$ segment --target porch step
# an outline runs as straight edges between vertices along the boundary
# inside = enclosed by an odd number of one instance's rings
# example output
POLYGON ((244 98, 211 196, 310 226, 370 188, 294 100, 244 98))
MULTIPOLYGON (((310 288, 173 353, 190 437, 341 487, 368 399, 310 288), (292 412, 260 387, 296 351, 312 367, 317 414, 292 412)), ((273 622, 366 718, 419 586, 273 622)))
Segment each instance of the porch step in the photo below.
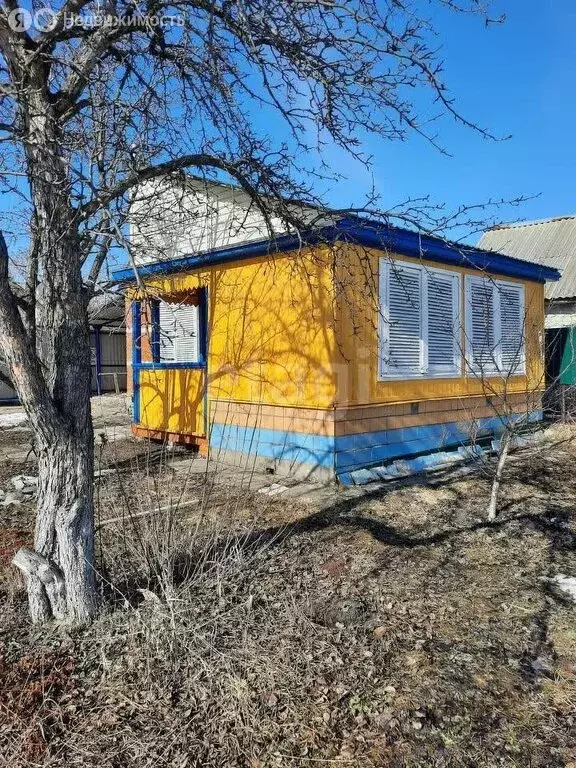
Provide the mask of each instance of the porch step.
POLYGON ((183 445, 197 449, 201 456, 206 456, 208 453, 208 442, 207 437, 198 435, 150 429, 132 424, 132 434, 136 437, 142 438, 164 443, 170 445, 183 445))

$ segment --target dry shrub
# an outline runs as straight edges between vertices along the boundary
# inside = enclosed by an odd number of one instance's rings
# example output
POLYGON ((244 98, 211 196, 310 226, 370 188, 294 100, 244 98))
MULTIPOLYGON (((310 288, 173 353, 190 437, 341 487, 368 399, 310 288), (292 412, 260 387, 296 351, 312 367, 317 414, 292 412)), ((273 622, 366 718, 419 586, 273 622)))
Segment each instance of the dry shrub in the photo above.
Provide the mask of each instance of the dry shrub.
POLYGON ((154 461, 104 477, 100 486, 99 549, 105 611, 89 629, 75 635, 76 690, 58 701, 66 728, 46 734, 45 750, 38 762, 46 766, 207 766, 237 766, 298 765, 307 754, 338 756, 347 743, 336 721, 342 717, 353 725, 357 712, 348 705, 349 691, 344 687, 329 692, 334 671, 341 677, 343 662, 336 648, 341 629, 321 625, 320 611, 309 601, 306 584, 299 582, 301 567, 281 526, 273 533, 261 532, 271 501, 246 489, 243 479, 225 490, 187 473, 187 462, 163 454, 154 461))
MULTIPOLYGON (((288 567, 279 541, 247 533, 236 535, 213 524, 192 527, 173 509, 169 514, 131 520, 138 532, 125 539, 130 546, 109 556, 106 570, 116 596, 121 583, 124 609, 102 617, 84 639, 80 653, 97 681, 90 710, 72 728, 47 765, 57 765, 65 753, 67 765, 74 765, 74 754, 82 755, 82 765, 238 766, 288 765, 329 741, 340 744, 331 731, 328 699, 321 689, 329 684, 323 676, 339 664, 331 629, 313 624, 302 606, 307 605, 305 592, 293 594, 293 578, 283 579, 282 571, 288 567), (319 704, 309 697, 310 681, 317 681, 319 704)), ((352 719, 354 714, 345 704, 344 713, 352 719)), ((112 528, 107 535, 118 536, 112 528)))

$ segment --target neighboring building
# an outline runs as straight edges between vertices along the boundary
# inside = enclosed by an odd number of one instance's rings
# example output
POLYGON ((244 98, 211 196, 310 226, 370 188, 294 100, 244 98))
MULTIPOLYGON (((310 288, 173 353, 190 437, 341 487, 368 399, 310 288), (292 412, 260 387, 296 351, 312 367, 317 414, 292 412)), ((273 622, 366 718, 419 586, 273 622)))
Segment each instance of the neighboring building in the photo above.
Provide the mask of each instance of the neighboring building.
MULTIPOLYGON (((209 205, 196 214, 191 202, 186 207, 191 220, 170 206, 175 192, 158 190, 154 208, 165 212, 159 217, 140 215, 130 232, 140 280, 130 293, 132 326, 128 329, 134 409, 134 434, 190 444, 216 455, 252 462, 254 457, 275 471, 337 478, 346 483, 365 481, 394 459, 409 459, 414 470, 426 465, 425 455, 498 433, 503 427, 502 410, 513 412, 510 418, 528 421, 541 419, 543 301, 545 280, 559 279, 556 270, 358 218, 326 221, 303 237, 284 233, 270 239, 242 192, 217 185, 205 187, 209 205), (209 209, 215 236, 195 237, 196 230, 206 233, 205 211, 209 209), (243 241, 238 226, 248 213, 253 216, 248 236, 243 241), (505 389, 506 409, 494 405, 505 389)), ((125 283, 135 280, 133 268, 116 271, 114 278, 125 283)), ((198 189, 190 192, 198 203, 198 189)))
MULTIPOLYGON (((547 283, 545 291, 546 365, 547 383, 552 390, 549 400, 550 407, 565 411, 567 389, 570 394, 576 382, 576 216, 565 216, 545 220, 531 221, 499 226, 487 231, 480 240, 479 247, 496 251, 537 264, 561 270, 561 278, 557 282, 547 283)), ((572 410, 576 403, 570 403, 572 410)))
MULTIPOLYGON (((18 397, 14 389, 5 381, 0 379, 0 405, 11 405, 18 404, 18 397)), ((8 379, 8 371, 7 366, 0 361, 0 372, 8 379)))
POLYGON ((91 339, 92 392, 98 394, 109 392, 125 392, 127 387, 126 352, 126 331, 125 298, 122 293, 107 292, 96 296, 90 301, 88 309, 91 339))
MULTIPOLYGON (((102 394, 108 392, 125 392, 127 383, 126 362, 126 342, 125 297, 122 293, 106 292, 96 296, 90 301, 88 309, 91 343, 92 389, 93 394, 102 394)), ((17 392, 5 382, 0 381, 0 405, 19 404, 17 392)), ((8 369, 0 363, 0 372, 8 375, 8 369)))

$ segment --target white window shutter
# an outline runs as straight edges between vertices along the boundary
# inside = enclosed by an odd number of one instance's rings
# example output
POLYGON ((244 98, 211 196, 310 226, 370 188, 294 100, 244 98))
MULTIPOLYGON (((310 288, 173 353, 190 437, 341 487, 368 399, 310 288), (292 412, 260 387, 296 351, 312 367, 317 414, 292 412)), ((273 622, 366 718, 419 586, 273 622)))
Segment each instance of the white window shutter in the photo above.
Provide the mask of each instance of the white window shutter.
POLYGON ((467 333, 468 359, 470 367, 479 374, 497 372, 499 360, 498 340, 495 326, 494 285, 490 279, 476 277, 467 277, 467 333))
POLYGON ((175 319, 173 312, 173 305, 163 301, 159 301, 159 356, 160 362, 170 362, 174 361, 175 319))
POLYGON ((382 257, 380 261, 379 312, 379 378, 410 378, 420 376, 448 376, 461 374, 460 275, 452 271, 430 268, 423 265, 393 261, 382 257))
POLYGON ((428 332, 427 336, 428 344, 427 348, 428 368, 430 372, 457 374, 460 370, 460 348, 459 303, 458 289, 459 285, 459 277, 452 272, 435 270, 427 272, 427 318, 428 332))
POLYGON ((523 286, 509 283, 498 283, 501 338, 501 371, 505 375, 524 372, 525 367, 524 330, 524 311, 523 286))
POLYGON ((388 273, 388 371, 399 373, 418 373, 422 371, 423 365, 422 322, 422 271, 418 268, 391 262, 388 273))
POLYGON ((389 349, 389 319, 388 296, 388 281, 390 261, 384 258, 380 258, 379 267, 379 291, 378 342, 378 373, 379 377, 384 377, 388 371, 389 349))
POLYGON ((200 355, 199 336, 199 307, 194 305, 160 302, 159 312, 160 362, 198 363, 200 355))
POLYGON ((199 363, 199 307, 196 305, 184 305, 178 306, 175 310, 175 315, 176 333, 174 343, 174 347, 175 361, 182 362, 199 363))

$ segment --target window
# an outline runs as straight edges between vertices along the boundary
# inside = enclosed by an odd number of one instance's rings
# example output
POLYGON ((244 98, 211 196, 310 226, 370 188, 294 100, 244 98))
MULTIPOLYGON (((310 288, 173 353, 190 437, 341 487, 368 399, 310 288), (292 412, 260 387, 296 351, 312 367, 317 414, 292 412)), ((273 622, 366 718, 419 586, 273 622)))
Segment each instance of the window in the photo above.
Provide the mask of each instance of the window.
POLYGON ((458 274, 447 270, 429 268, 405 262, 395 262, 381 257, 380 265, 379 378, 402 378, 418 376, 450 376, 459 375, 461 371, 459 300, 460 280, 458 274))
POLYGON ((158 354, 159 362, 200 363, 199 322, 199 307, 196 305, 173 303, 158 301, 158 354))
POLYGON ((525 372, 524 315, 524 287, 518 284, 494 280, 489 278, 468 276, 466 280, 466 351, 467 365, 472 372, 483 374, 521 374, 525 372))

